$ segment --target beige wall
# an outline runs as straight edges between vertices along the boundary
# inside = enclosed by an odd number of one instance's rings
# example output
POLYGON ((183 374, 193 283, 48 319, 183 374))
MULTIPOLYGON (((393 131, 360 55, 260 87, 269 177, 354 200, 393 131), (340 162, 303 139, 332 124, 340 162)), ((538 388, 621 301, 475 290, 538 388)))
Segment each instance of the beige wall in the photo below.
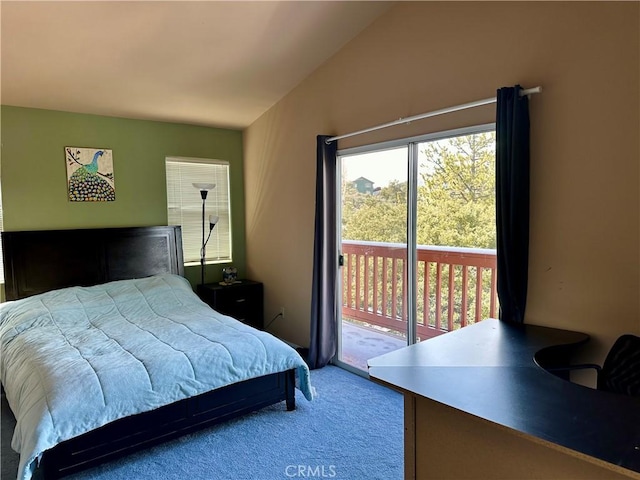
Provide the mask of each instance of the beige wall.
MULTIPOLYGON (((317 134, 337 135, 416 114, 494 96, 497 88, 518 83, 526 88, 542 85, 544 92, 531 98, 531 214, 530 265, 527 322, 579 330, 595 335, 594 349, 600 356, 620 332, 640 332, 639 233, 640 128, 639 115, 639 6, 638 2, 469 2, 402 2, 391 9, 246 130, 244 135, 247 255, 248 276, 265 282, 265 316, 269 321, 284 305, 287 318, 276 321, 270 330, 298 344, 308 344, 311 289, 315 188, 315 138, 317 134)), ((339 148, 495 121, 493 105, 421 121, 340 142, 339 148)))

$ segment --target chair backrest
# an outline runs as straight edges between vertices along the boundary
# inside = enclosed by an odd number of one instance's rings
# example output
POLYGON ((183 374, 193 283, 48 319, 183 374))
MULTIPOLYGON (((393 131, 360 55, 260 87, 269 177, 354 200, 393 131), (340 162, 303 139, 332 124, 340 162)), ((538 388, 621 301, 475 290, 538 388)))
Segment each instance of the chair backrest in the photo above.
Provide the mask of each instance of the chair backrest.
POLYGON ((608 353, 598 377, 597 388, 601 390, 624 394, 632 396, 640 396, 640 337, 633 335, 627 334, 619 337, 613 345, 608 353))

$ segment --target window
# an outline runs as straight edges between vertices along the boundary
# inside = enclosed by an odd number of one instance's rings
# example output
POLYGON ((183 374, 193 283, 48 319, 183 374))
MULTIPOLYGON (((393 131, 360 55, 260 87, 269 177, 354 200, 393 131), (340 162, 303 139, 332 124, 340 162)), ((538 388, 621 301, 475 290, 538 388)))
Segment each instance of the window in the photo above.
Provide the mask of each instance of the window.
POLYGON ((200 250, 202 242, 202 200, 199 190, 194 187, 192 183, 212 183, 216 185, 208 194, 206 201, 205 222, 205 235, 208 235, 208 215, 217 215, 219 219, 212 232, 206 247, 206 263, 224 263, 232 261, 230 218, 229 165, 228 161, 204 159, 175 157, 166 157, 168 225, 182 225, 183 248, 185 265, 197 265, 200 261, 200 250))

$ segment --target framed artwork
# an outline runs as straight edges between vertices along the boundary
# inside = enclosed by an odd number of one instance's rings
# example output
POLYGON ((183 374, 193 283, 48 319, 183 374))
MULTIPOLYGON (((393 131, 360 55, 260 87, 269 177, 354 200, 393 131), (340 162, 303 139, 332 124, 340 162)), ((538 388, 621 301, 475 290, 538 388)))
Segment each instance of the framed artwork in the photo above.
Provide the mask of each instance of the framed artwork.
POLYGON ((67 171, 68 197, 71 202, 99 202, 115 200, 115 192, 112 150, 108 149, 73 147, 65 147, 67 171))

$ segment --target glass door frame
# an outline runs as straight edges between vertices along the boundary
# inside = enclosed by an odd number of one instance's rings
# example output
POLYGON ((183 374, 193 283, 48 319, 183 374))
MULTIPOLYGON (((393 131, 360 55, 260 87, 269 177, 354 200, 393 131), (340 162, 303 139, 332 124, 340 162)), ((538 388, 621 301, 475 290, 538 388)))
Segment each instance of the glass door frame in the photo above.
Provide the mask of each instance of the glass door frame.
MULTIPOLYGON (((417 342, 417 295, 417 199, 419 156, 418 144, 454 137, 495 131, 495 123, 483 124, 372 144, 338 150, 336 156, 336 245, 338 250, 335 255, 337 259, 342 258, 342 163, 342 158, 348 156, 403 147, 407 147, 408 188, 407 193, 407 308, 407 345, 411 345, 417 342)), ((342 265, 339 265, 336 286, 336 298, 337 345, 336 354, 332 360, 333 364, 364 377, 368 377, 368 373, 340 360, 342 352, 342 324, 343 278, 342 265)))

